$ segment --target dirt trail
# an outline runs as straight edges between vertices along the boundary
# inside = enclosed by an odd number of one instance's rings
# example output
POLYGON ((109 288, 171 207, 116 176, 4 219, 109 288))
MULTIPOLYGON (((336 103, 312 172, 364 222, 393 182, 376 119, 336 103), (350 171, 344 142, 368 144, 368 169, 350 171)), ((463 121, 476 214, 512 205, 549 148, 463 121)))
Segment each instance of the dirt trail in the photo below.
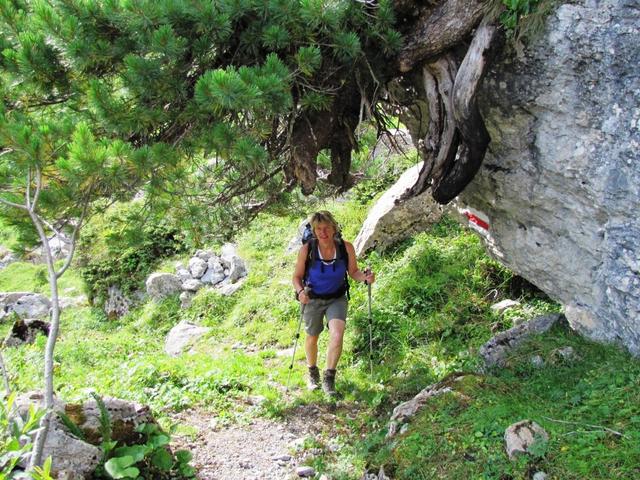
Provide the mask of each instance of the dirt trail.
POLYGON ((201 480, 277 480, 297 479, 296 468, 304 465, 311 457, 321 455, 327 451, 336 450, 340 446, 329 443, 322 448, 303 448, 304 443, 323 444, 321 439, 334 438, 339 428, 336 416, 332 413, 329 405, 301 405, 291 409, 281 421, 255 416, 244 423, 219 427, 217 417, 210 413, 198 410, 188 410, 173 417, 175 421, 193 428, 198 433, 194 436, 174 434, 172 447, 189 449, 193 455, 192 465, 198 470, 197 478, 201 480))

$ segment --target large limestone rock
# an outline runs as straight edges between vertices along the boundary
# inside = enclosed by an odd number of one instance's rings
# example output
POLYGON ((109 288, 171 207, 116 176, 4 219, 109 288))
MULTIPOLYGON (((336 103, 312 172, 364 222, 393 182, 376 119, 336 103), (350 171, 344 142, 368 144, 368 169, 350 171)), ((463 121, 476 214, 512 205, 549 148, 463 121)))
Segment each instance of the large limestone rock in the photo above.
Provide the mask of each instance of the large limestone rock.
POLYGON ((492 255, 564 305, 566 316, 571 326, 592 339, 622 343, 636 356, 640 353, 640 224, 637 219, 640 202, 640 16, 637 3, 626 0, 579 1, 562 4, 548 19, 546 30, 539 40, 528 47, 522 58, 504 58, 495 65, 484 82, 481 105, 492 140, 491 145, 480 172, 459 198, 459 206, 477 228, 477 220, 486 221, 488 229, 480 228, 492 255))
MULTIPOLYGON (((101 449, 77 438, 70 434, 62 424, 58 417, 54 416, 44 444, 43 458, 52 457, 52 472, 56 478, 65 478, 75 480, 88 479, 103 458, 101 449)), ((16 397, 14 415, 19 415, 24 420, 28 417, 30 404, 40 408, 44 403, 42 394, 38 392, 32 392, 16 397)), ((64 411, 65 403, 55 400, 54 411, 64 411)))
POLYGON ((426 192, 401 203, 397 204, 399 197, 407 191, 417 180, 422 163, 419 163, 405 172, 399 179, 376 203, 369 214, 354 242, 354 247, 358 256, 373 248, 383 250, 393 244, 425 229, 439 220, 442 214, 442 207, 432 199, 430 193, 426 192))
POLYGON ((159 273, 154 273, 149 276, 146 281, 146 290, 148 295, 154 299, 158 300, 182 291, 182 280, 176 275, 161 272, 159 273))
MULTIPOLYGON (((92 399, 80 404, 67 403, 55 398, 53 410, 57 412, 64 412, 72 422, 76 424, 83 433, 84 441, 73 436, 57 415, 53 416, 50 428, 46 438, 43 453, 44 458, 52 456, 52 471, 55 477, 76 480, 91 478, 94 471, 102 459, 102 451, 98 446, 102 441, 100 422, 101 411, 96 401, 92 399)), ((135 430, 139 425, 145 423, 155 423, 149 407, 129 401, 104 396, 103 401, 111 422, 111 438, 121 444, 133 445, 140 442, 143 436, 135 430)), ((30 392, 16 397, 14 415, 27 419, 30 404, 42 409, 44 402, 42 392, 30 392)))
POLYGON ((41 294, 26 292, 10 292, 6 293, 0 293, 0 320, 14 313, 20 318, 42 318, 47 316, 51 307, 51 303, 47 297, 41 294))

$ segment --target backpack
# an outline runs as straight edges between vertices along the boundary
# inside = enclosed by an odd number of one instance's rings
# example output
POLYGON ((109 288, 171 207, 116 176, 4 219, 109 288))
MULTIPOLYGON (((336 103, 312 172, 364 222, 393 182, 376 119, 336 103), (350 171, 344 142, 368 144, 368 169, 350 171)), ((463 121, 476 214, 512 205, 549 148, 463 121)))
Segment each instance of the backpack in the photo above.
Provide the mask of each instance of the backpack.
MULTIPOLYGON (((318 246, 318 242, 313 233, 313 230, 310 223, 306 223, 302 236, 302 245, 309 244, 307 257, 305 263, 305 272, 303 277, 306 283, 307 273, 310 267, 317 258, 318 246)), ((340 233, 336 233, 334 240, 336 247, 336 259, 343 259, 347 268, 344 279, 344 286, 347 299, 350 300, 350 287, 348 277, 349 256, 343 239, 340 233)))

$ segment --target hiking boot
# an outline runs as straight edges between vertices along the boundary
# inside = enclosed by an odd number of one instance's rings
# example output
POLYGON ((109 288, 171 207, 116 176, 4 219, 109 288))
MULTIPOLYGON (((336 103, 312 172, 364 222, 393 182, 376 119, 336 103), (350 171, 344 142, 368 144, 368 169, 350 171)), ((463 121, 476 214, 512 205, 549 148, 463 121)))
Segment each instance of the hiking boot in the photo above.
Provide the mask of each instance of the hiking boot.
POLYGON ((308 368, 309 371, 308 376, 307 388, 310 390, 316 390, 320 385, 320 374, 319 370, 317 366, 313 366, 308 368))
POLYGON ((324 371, 322 385, 323 390, 326 395, 331 396, 336 396, 337 392, 335 388, 335 383, 336 369, 328 369, 324 371))

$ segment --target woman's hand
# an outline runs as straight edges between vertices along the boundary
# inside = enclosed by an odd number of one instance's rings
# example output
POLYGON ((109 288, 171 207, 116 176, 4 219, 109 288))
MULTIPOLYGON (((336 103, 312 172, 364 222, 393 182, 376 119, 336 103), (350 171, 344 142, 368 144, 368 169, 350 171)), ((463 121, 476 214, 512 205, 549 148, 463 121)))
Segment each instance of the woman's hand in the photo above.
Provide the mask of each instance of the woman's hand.
POLYGON ((366 268, 363 272, 364 276, 364 282, 369 285, 374 283, 375 281, 375 274, 370 268, 366 268))
POLYGON ((305 304, 309 303, 310 299, 308 295, 307 289, 305 287, 298 295, 298 300, 301 304, 305 304))

